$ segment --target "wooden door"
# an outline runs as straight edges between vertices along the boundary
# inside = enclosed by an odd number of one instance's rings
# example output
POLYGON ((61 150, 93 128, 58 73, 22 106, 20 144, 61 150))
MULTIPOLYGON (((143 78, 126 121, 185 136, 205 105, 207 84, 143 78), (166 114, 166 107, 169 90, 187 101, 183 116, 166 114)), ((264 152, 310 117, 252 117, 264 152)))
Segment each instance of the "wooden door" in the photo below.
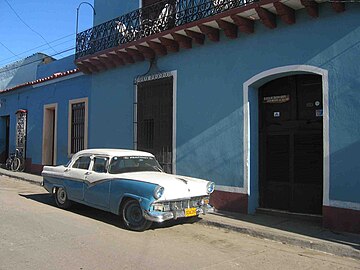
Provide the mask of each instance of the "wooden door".
POLYGON ((299 213, 321 214, 322 208, 323 164, 322 101, 322 84, 321 77, 317 75, 295 75, 274 80, 266 84, 259 89, 259 141, 260 207, 276 209, 299 213))

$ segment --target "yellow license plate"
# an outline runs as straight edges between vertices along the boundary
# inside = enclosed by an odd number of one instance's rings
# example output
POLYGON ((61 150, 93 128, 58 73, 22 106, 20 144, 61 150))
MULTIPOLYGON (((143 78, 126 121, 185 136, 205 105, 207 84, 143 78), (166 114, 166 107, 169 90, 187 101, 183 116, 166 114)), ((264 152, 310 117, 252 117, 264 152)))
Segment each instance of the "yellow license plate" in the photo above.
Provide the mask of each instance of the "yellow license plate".
POLYGON ((189 208, 185 209, 185 217, 197 216, 195 215, 197 215, 196 210, 196 208, 189 208))

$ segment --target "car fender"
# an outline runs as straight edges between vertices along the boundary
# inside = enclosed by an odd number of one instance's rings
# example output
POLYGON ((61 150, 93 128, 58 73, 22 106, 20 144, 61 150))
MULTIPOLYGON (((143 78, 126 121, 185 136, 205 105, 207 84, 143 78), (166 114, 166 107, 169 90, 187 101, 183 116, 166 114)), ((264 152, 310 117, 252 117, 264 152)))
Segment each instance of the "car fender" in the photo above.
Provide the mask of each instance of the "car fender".
POLYGON ((64 185, 57 183, 53 183, 53 182, 48 180, 44 178, 42 184, 43 186, 49 193, 54 194, 55 192, 55 188, 57 188, 61 187, 65 189, 66 192, 66 187, 64 185))
POLYGON ((151 204, 154 201, 147 198, 140 196, 128 193, 124 193, 124 195, 119 205, 119 211, 120 209, 121 203, 125 200, 123 199, 129 198, 134 199, 139 202, 140 205, 143 210, 147 210, 149 209, 151 204))
POLYGON ((157 185, 154 184, 127 179, 114 179, 111 181, 110 202, 110 211, 116 214, 119 214, 120 208, 124 198, 130 198, 134 199, 139 202, 140 205, 143 210, 149 210, 151 203, 156 199, 153 197, 153 193, 157 185))

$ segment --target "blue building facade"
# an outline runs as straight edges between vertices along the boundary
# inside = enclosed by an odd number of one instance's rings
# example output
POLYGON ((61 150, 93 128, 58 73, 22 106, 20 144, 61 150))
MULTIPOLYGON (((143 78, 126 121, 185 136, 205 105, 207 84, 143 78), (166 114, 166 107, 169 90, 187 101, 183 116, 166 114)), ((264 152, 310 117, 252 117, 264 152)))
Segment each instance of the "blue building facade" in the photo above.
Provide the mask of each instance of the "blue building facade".
POLYGON ((3 89, 0 93, 1 106, 0 109, 0 152, 2 155, 2 163, 10 153, 14 153, 16 146, 16 139, 17 125, 16 112, 20 110, 25 110, 27 114, 26 135, 26 165, 27 171, 40 174, 43 165, 50 164, 61 164, 66 163, 70 155, 68 151, 68 137, 69 105, 72 101, 82 99, 88 99, 90 91, 91 78, 75 71, 74 58, 75 57, 71 56, 66 58, 43 65, 35 66, 32 73, 36 74, 34 80, 28 81, 19 81, 20 84, 12 87, 3 89))
MULTIPOLYGON (((34 111, 38 116, 39 123, 43 122, 43 105, 59 102, 59 113, 65 117, 58 125, 58 142, 57 163, 64 161, 69 154, 69 100, 88 97, 87 148, 107 147, 138 149, 153 152, 168 172, 210 179, 218 185, 211 201, 219 209, 253 214, 258 207, 292 212, 322 215, 324 226, 358 233, 360 228, 360 170, 358 165, 360 146, 360 123, 356 119, 359 108, 360 40, 360 5, 355 3, 319 3, 312 1, 263 2, 223 1, 144 1, 130 0, 125 3, 110 1, 95 1, 96 14, 93 28, 79 34, 75 62, 80 71, 76 77, 57 84, 59 91, 51 90, 51 85, 44 85, 40 89, 20 90, 35 99, 37 91, 47 95, 34 111)), ((43 164, 43 150, 35 144, 31 150, 33 163, 43 164)), ((49 76, 62 61, 44 66, 42 76, 49 76)), ((1 93, 0 99, 8 95, 6 103, 17 100, 16 92, 1 93)), ((38 130, 38 143, 41 143, 41 130, 38 130)), ((28 133, 29 140, 35 136, 28 133)))

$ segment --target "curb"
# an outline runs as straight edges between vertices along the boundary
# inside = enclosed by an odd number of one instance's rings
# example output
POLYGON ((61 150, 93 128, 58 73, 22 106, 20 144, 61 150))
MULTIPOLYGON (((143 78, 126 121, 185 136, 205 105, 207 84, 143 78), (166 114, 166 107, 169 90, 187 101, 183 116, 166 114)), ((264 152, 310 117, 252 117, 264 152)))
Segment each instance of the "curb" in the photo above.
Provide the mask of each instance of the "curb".
POLYGON ((6 176, 12 178, 13 178, 24 181, 29 182, 29 183, 41 186, 41 182, 34 180, 29 179, 21 176, 0 172, 0 176, 6 176))
POLYGON ((346 246, 341 246, 333 245, 328 243, 314 242, 310 240, 299 239, 279 234, 268 232, 250 228, 240 227, 235 226, 218 222, 201 219, 199 222, 201 224, 207 226, 215 227, 232 231, 248 235, 253 237, 270 240, 278 242, 285 244, 291 245, 323 252, 343 257, 348 257, 353 259, 360 260, 360 250, 356 250, 350 247, 346 246))

